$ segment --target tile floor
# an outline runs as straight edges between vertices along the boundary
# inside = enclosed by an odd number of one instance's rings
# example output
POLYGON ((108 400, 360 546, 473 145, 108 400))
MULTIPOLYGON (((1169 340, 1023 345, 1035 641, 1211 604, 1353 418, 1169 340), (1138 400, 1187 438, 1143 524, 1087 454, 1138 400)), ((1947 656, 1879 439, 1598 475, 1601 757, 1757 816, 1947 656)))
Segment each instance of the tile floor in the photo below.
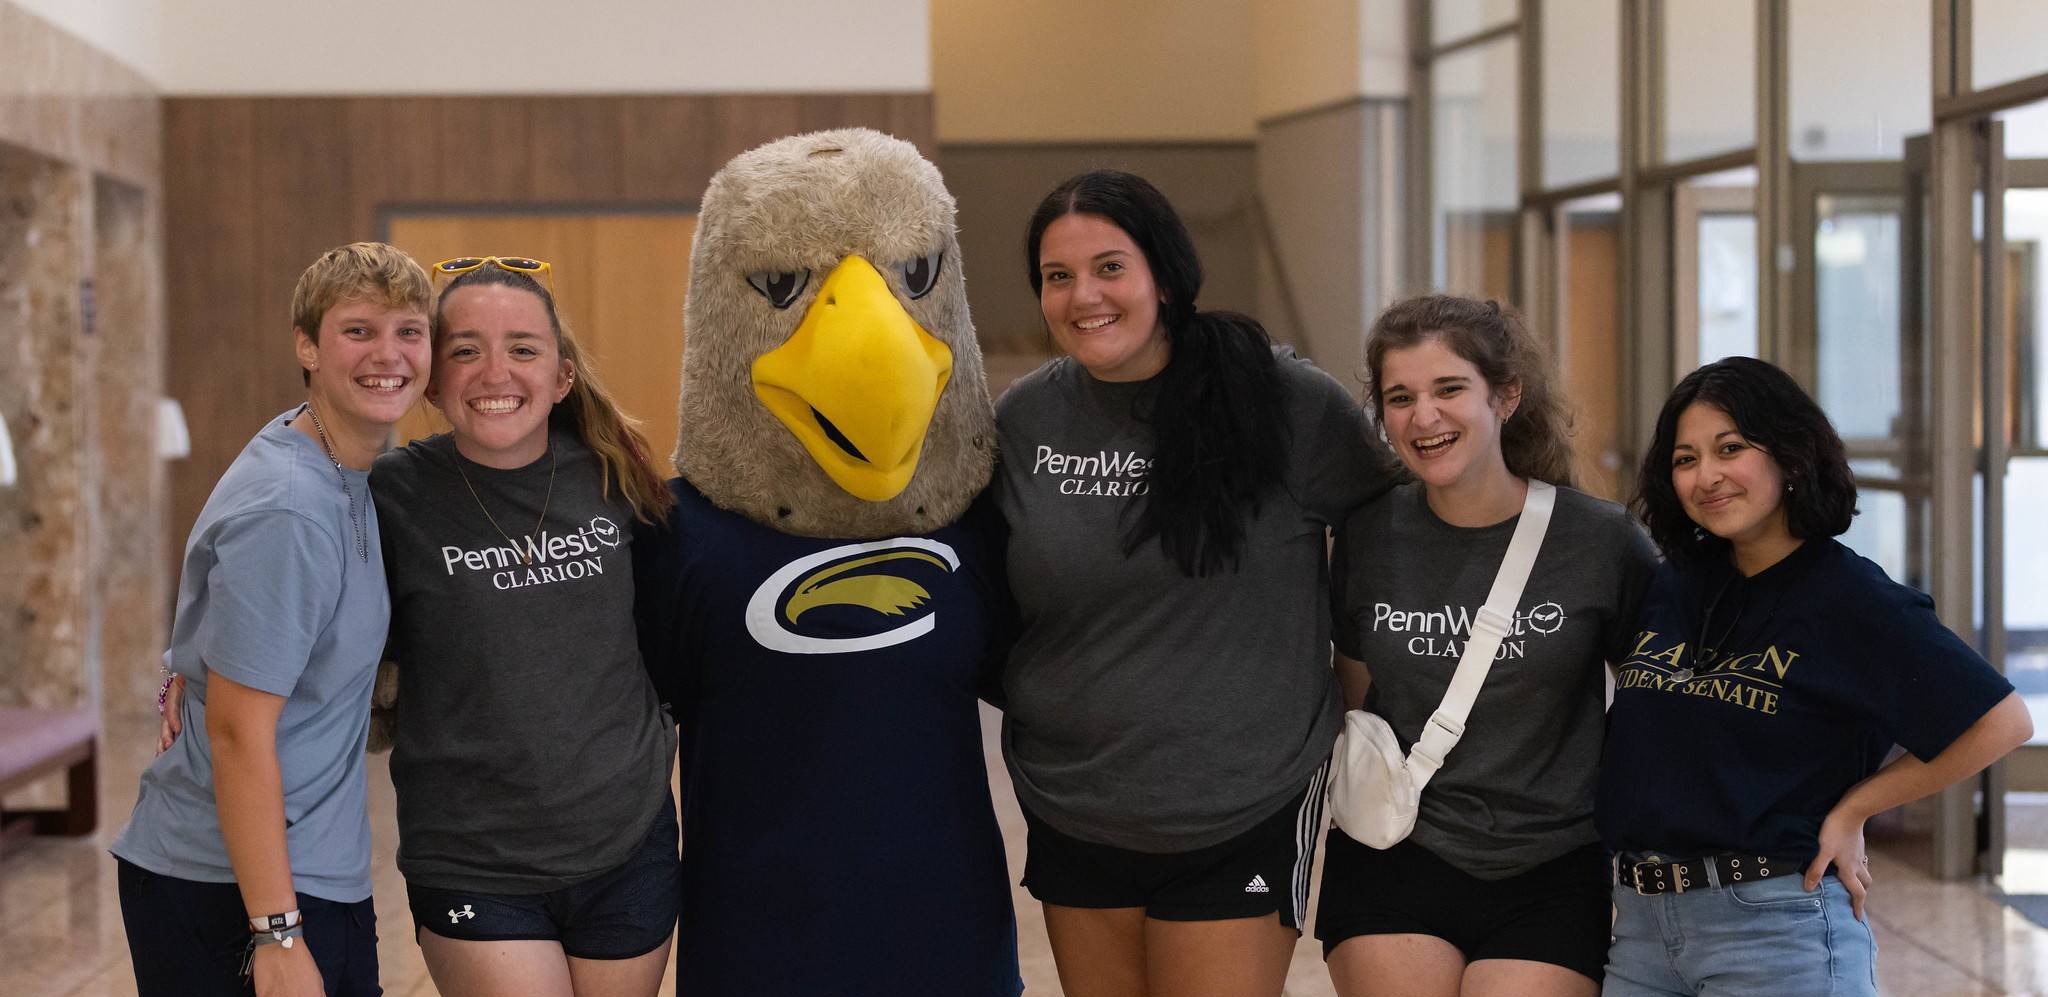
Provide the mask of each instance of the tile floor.
MULTIPOLYGON (((93 841, 37 840, 0 860, 0 993, 12 997, 124 997, 135 993, 114 886, 113 865, 103 850, 133 804, 136 775, 148 759, 154 716, 110 720, 102 790, 104 825, 93 841)), ((2048 931, 2001 902, 1993 885, 1938 883, 1919 873, 1902 857, 1881 851, 1872 861, 1879 885, 1873 915, 1880 941, 1880 980, 1887 994, 1915 997, 2048 993, 2048 931)), ((435 994, 410 935, 402 882, 393 864, 396 840, 391 789, 381 755, 373 759, 371 803, 376 840, 375 891, 383 929, 380 949, 386 992, 394 997, 435 994)), ((2048 894, 2048 800, 2014 804, 2013 843, 2005 885, 2015 893, 2048 894)), ((1032 997, 1060 994, 1037 905, 1020 890, 1017 894, 1024 978, 1032 997)), ((1332 993, 1312 939, 1299 945, 1286 990, 1288 997, 1325 997, 1332 993)), ((1012 874, 1021 871, 1023 829, 1000 762, 988 769, 1010 848, 1012 874)), ((984 717, 993 760, 993 712, 984 717)), ((672 979, 662 992, 673 995, 672 979)))

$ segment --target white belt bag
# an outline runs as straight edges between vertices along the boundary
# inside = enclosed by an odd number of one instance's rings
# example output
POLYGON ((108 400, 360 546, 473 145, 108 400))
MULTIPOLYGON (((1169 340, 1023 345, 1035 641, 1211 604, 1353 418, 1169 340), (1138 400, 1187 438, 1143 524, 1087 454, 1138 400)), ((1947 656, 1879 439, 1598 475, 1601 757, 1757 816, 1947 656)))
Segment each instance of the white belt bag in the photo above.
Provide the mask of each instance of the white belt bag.
POLYGON ((1503 639, 1512 633, 1518 604, 1549 524, 1555 501, 1555 486, 1531 479, 1518 524, 1485 603, 1476 614, 1463 653, 1442 702, 1426 724, 1412 751, 1404 757, 1392 728, 1383 718, 1360 709, 1347 712, 1331 764, 1329 806, 1335 822, 1351 839, 1385 850, 1408 836, 1416 822, 1421 792, 1462 737, 1467 719, 1503 639))

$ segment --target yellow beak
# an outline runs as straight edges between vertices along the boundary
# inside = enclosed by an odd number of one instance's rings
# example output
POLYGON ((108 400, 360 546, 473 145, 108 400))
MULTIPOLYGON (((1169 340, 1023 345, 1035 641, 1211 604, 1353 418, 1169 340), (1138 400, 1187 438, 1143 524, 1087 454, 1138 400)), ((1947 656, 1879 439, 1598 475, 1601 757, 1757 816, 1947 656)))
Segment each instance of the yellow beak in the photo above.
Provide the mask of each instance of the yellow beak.
POLYGON ((881 502, 899 495, 913 476, 933 413, 950 375, 953 357, 948 347, 922 329, 897 300, 882 275, 866 259, 849 255, 828 275, 793 335, 782 345, 756 359, 752 367, 753 387, 760 400, 793 434, 830 478, 846 491, 866 501, 881 502))

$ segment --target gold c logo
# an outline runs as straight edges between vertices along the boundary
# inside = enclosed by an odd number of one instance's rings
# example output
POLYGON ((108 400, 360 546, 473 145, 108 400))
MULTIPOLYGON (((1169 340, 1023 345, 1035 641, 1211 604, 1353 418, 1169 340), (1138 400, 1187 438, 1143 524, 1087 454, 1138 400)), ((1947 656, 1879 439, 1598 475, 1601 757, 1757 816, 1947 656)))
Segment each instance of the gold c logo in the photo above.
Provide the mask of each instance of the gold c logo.
POLYGON ((749 633, 762 647, 789 653, 845 653, 882 648, 907 642, 935 629, 936 612, 928 612, 884 632, 851 638, 813 637, 790 630, 805 613, 824 606, 861 606, 888 617, 904 617, 930 600, 928 589, 907 578, 885 573, 850 574, 863 568, 894 561, 927 563, 944 571, 957 570, 961 561, 949 545, 921 538, 897 538, 832 548, 801 557, 776 571, 755 590, 747 605, 745 620, 749 633), (795 589, 785 602, 780 596, 794 581, 795 589))
POLYGON ((930 596, 924 587, 908 579, 886 574, 863 574, 836 580, 836 576, 870 565, 896 560, 911 559, 931 564, 943 570, 950 570, 945 562, 926 552, 898 550, 842 562, 815 572, 802 581, 784 607, 784 618, 794 625, 806 610, 827 605, 862 606, 886 615, 901 616, 904 610, 922 605, 930 596))

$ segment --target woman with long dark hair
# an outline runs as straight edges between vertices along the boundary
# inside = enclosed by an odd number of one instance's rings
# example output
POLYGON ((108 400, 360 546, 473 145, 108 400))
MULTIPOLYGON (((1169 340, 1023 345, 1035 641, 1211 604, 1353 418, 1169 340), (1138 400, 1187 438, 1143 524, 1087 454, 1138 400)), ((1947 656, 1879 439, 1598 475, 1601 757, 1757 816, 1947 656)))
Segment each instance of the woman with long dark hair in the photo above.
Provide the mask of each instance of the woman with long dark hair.
POLYGON ((1198 310, 1202 271, 1183 223, 1157 188, 1130 173, 1097 170, 1064 181, 1037 206, 1026 240, 1028 277, 1053 340, 1065 354, 1018 382, 997 406, 1002 458, 994 493, 1009 525, 1008 572, 1022 624, 1005 675, 1004 752, 1030 829, 1025 884, 1042 902, 1062 985, 1068 994, 1279 994, 1303 919, 1326 761, 1339 723, 1339 697, 1328 654, 1326 527, 1390 482, 1366 441, 1362 411, 1333 379, 1282 349, 1248 316, 1198 310))
POLYGON ((1353 513, 1337 532, 1332 568, 1335 639, 1348 706, 1371 710, 1413 750, 1444 701, 1506 554, 1533 489, 1555 485, 1553 510, 1509 627, 1463 721, 1464 732, 1422 791, 1413 832, 1385 849, 1370 847, 1334 827, 1328 835, 1317 927, 1333 981, 1342 997, 1482 997, 1588 997, 1597 991, 1608 940, 1608 867, 1592 823, 1608 664, 1625 656, 1656 553, 1622 507, 1574 490, 1569 407, 1556 389, 1547 356, 1513 310, 1461 296, 1427 296, 1395 303, 1375 320, 1365 350, 1368 404, 1412 480, 1353 513))
POLYGON ((1842 442, 1823 412, 1790 376, 1760 359, 1730 358, 1700 368, 1681 381, 1663 407, 1641 468, 1637 511, 1667 558, 1648 592, 1612 707, 1597 806, 1600 835, 1615 858, 1615 921, 1604 994, 1630 996, 1711 993, 1875 994, 1875 944, 1863 915, 1870 881, 1863 831, 1867 818, 1966 779, 2031 737, 2032 721, 2012 686, 1936 617, 1932 602, 1837 541, 1854 516, 1856 492, 1842 442), (1884 761, 1895 743, 1907 752, 1884 761))

